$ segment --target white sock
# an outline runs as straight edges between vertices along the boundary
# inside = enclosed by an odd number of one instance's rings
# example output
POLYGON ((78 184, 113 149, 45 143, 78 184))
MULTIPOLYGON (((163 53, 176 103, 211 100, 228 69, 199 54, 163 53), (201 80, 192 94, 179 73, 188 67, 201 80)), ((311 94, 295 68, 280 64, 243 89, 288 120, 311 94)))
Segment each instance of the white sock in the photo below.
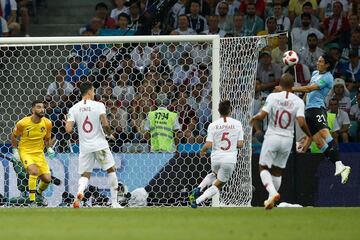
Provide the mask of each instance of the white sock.
POLYGON ((110 172, 112 173, 108 173, 109 186, 111 195, 111 201, 112 203, 117 202, 118 192, 118 180, 116 174, 116 172, 110 172))
POLYGON ((277 194, 277 192, 274 186, 270 172, 267 170, 262 170, 260 173, 260 177, 262 181, 262 182, 269 194, 269 196, 273 196, 273 195, 277 194))
POLYGON ((281 185, 282 177, 280 176, 281 177, 273 176, 272 174, 272 179, 274 187, 275 187, 276 191, 279 191, 279 189, 281 185))
POLYGON ((199 204, 201 203, 207 199, 209 199, 216 194, 219 193, 219 189, 217 187, 213 185, 214 186, 212 186, 205 191, 200 197, 196 199, 196 203, 199 204))
POLYGON ((342 162, 343 161, 336 161, 335 164, 336 168, 343 168, 344 166, 342 162))
POLYGON ((211 173, 207 175, 202 181, 199 185, 200 189, 200 191, 202 191, 206 188, 212 185, 212 184, 216 179, 216 175, 213 173, 211 173))
POLYGON ((83 194, 88 185, 89 179, 86 177, 80 177, 79 181, 78 182, 78 193, 82 193, 83 194))

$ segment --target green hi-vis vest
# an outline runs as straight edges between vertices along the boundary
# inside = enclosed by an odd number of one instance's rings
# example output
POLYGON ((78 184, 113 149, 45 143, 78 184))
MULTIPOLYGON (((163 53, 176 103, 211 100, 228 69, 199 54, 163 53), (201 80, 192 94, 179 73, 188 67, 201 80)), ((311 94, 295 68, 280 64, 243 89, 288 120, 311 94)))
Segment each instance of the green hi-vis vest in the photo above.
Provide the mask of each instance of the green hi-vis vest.
MULTIPOLYGON (((336 114, 334 113, 327 112, 327 122, 330 129, 330 133, 331 131, 334 127, 334 126, 336 119, 336 114)), ((320 153, 320 150, 317 146, 315 142, 312 142, 310 146, 310 149, 311 153, 320 153)))
POLYGON ((174 133, 173 129, 174 123, 177 118, 177 113, 172 112, 166 109, 157 109, 159 110, 149 112, 149 116, 148 118, 150 123, 151 145, 151 150, 158 152, 174 152, 175 150, 174 133))

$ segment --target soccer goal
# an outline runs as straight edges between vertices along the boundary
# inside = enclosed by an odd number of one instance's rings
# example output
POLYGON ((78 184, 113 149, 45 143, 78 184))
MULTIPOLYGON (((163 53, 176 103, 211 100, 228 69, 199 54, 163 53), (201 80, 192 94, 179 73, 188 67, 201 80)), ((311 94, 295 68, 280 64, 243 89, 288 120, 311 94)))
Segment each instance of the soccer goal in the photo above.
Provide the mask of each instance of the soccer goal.
MULTIPOLYGON (((220 100, 229 98, 234 108, 233 117, 241 121, 245 132, 245 147, 240 151, 236 171, 222 192, 219 200, 213 201, 215 206, 250 206, 252 194, 251 173, 251 128, 248 123, 252 113, 256 71, 259 52, 266 44, 266 37, 229 38, 221 39, 217 36, 197 35, 199 36, 144 36, 122 37, 90 37, 0 38, 0 97, 0 137, 2 142, 0 160, 0 204, 7 206, 24 206, 28 205, 27 175, 21 163, 12 160, 10 141, 10 134, 16 122, 30 113, 31 102, 36 99, 44 100, 46 107, 46 115, 53 123, 53 143, 57 153, 54 160, 47 159, 53 176, 53 182, 43 194, 46 200, 38 198, 39 204, 53 207, 70 205, 77 190, 77 183, 79 176, 77 172, 78 138, 77 134, 65 134, 63 121, 69 108, 80 99, 79 86, 82 82, 91 81, 96 89, 96 100, 101 101, 106 105, 108 119, 115 133, 116 140, 109 142, 116 162, 120 189, 119 200, 123 205, 136 206, 186 206, 188 194, 211 169, 208 159, 199 157, 199 150, 206 139, 206 130, 209 123, 218 117, 217 106, 220 100), (173 149, 166 152, 152 151, 145 123, 149 111, 155 110, 160 103, 179 115, 180 129, 174 136, 176 144, 173 149)), ((95 168, 83 201, 85 206, 107 206, 109 191, 106 187, 106 174, 99 168, 95 168)), ((212 205, 210 200, 204 205, 212 205)))

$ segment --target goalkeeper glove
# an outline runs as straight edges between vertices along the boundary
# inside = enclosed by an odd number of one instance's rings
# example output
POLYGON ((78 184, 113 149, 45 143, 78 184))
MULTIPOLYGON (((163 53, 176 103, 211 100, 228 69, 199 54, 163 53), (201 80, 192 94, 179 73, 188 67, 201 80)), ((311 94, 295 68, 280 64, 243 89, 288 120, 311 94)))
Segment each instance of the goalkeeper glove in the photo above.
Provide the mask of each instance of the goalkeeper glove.
POLYGON ((16 162, 20 161, 20 157, 19 152, 17 148, 13 148, 12 150, 13 154, 12 160, 15 162, 16 162))
POLYGON ((55 152, 52 147, 48 147, 47 149, 47 153, 50 159, 54 159, 55 157, 55 152))

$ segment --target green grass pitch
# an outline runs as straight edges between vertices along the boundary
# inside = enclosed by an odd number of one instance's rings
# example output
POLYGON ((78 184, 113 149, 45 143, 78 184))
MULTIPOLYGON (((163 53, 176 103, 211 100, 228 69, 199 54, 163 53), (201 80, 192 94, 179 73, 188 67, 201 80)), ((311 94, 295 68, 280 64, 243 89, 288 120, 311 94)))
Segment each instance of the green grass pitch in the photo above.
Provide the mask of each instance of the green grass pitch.
POLYGON ((131 240, 136 239, 147 240, 160 239, 175 240, 214 239, 218 240, 229 239, 243 239, 250 240, 255 239, 298 240, 343 240, 360 239, 360 208, 280 208, 267 211, 261 208, 171 208, 105 209, 101 208, 83 209, 53 209, 49 208, 37 209, 3 208, 0 212, 0 240, 6 240, 10 239, 65 240, 70 239, 83 240, 95 239, 99 240, 108 239, 131 240))

